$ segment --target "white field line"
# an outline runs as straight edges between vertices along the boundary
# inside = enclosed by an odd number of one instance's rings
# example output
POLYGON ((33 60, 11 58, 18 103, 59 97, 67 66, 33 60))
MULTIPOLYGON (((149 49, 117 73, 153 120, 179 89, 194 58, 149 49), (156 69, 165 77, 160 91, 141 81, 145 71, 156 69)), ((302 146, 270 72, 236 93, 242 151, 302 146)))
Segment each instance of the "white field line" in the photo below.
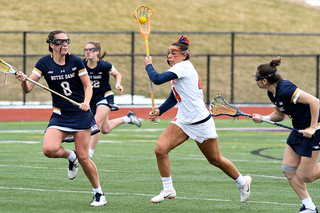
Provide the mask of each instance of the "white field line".
MULTIPOLYGON (((80 191, 60 190, 54 190, 42 189, 30 188, 12 187, 8 187, 0 186, 0 189, 7 190, 11 190, 28 191, 32 191, 49 192, 53 192, 72 193, 87 194, 91 194, 94 192, 90 191, 80 191)), ((208 198, 180 197, 176 197, 176 199, 194 200, 198 200, 226 202, 235 202, 234 200, 222 199, 208 198)), ((109 195, 113 195, 113 196, 117 195, 122 196, 139 196, 152 197, 156 195, 148 194, 126 193, 108 192, 104 192, 104 194, 109 195)), ((298 204, 280 203, 276 202, 256 201, 247 201, 247 203, 257 203, 275 205, 294 206, 298 206, 302 204, 298 204)))

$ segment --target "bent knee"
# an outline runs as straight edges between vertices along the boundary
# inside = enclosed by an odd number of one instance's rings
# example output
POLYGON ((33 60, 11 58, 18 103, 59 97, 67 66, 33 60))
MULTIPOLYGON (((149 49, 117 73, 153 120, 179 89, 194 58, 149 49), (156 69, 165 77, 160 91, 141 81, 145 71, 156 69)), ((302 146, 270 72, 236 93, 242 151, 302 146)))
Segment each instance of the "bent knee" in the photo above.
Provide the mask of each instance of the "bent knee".
POLYGON ((300 174, 300 177, 303 182, 308 183, 312 182, 316 179, 315 176, 307 174, 306 175, 304 174, 300 174))
POLYGON ((284 174, 297 171, 297 167, 294 167, 283 164, 281 168, 281 169, 284 174))
POLYGON ((223 164, 223 159, 225 158, 221 157, 218 157, 220 158, 216 157, 214 158, 207 159, 210 164, 214 166, 219 167, 223 164))
POLYGON ((54 158, 55 156, 56 151, 51 149, 43 148, 43 153, 46 157, 50 158, 54 158))

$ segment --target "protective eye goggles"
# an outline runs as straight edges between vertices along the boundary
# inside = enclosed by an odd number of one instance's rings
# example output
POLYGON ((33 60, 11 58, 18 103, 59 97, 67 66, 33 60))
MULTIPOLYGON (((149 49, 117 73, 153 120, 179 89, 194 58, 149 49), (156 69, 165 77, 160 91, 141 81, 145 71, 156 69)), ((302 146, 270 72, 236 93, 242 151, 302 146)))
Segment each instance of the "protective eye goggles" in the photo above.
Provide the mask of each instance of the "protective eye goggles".
POLYGON ((256 81, 260 81, 261 80, 270 77, 268 78, 272 78, 278 74, 278 73, 276 70, 275 72, 270 74, 266 76, 261 76, 257 74, 252 75, 253 79, 256 81))
POLYGON ((88 51, 93 52, 99 51, 98 50, 98 49, 94 47, 95 48, 84 48, 84 53, 88 51))
POLYGON ((177 57, 181 55, 182 54, 188 53, 189 51, 190 50, 184 51, 180 51, 182 50, 175 48, 171 48, 173 49, 168 49, 168 52, 167 50, 166 54, 168 57, 170 53, 171 54, 175 57, 177 57))
POLYGON ((50 40, 48 37, 46 41, 48 44, 53 43, 55 45, 62 45, 67 44, 68 46, 71 42, 71 40, 69 38, 65 39, 59 39, 57 38, 53 40, 50 40))

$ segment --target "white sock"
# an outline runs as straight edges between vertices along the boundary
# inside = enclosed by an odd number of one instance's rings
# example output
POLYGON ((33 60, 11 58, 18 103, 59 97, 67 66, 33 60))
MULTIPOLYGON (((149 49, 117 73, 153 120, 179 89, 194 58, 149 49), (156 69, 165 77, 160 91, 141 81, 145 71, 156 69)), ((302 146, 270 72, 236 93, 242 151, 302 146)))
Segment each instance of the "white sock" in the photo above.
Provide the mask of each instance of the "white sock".
POLYGON ((127 116, 124 116, 123 119, 124 119, 124 123, 128 123, 132 120, 127 116))
POLYGON ((240 189, 241 188, 246 184, 246 181, 242 175, 240 174, 238 178, 235 180, 234 181, 240 189))
POLYGON ((163 185, 165 191, 171 191, 175 188, 173 188, 172 180, 171 176, 169 177, 161 177, 163 185))
POLYGON ((74 151, 70 150, 69 149, 70 153, 70 154, 68 158, 67 159, 72 162, 76 159, 76 155, 74 151))
POLYGON ((103 194, 101 187, 100 185, 99 188, 95 188, 97 189, 93 188, 94 194, 95 195, 97 193, 103 194))
POLYGON ((94 152, 94 150, 93 149, 89 149, 89 156, 91 160, 94 152))
POLYGON ((305 205, 305 208, 308 209, 315 210, 316 207, 315 206, 313 202, 312 201, 311 197, 307 198, 302 200, 303 205, 305 205))

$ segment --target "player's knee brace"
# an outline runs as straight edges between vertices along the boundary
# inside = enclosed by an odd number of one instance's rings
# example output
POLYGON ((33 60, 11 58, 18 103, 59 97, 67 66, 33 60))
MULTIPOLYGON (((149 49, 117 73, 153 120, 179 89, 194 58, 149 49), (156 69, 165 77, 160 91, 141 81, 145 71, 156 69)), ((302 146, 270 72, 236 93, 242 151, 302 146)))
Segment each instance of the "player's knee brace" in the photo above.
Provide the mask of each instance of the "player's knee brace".
POLYGON ((283 164, 281 168, 282 172, 284 173, 296 171, 298 169, 295 167, 293 167, 286 165, 283 164))

